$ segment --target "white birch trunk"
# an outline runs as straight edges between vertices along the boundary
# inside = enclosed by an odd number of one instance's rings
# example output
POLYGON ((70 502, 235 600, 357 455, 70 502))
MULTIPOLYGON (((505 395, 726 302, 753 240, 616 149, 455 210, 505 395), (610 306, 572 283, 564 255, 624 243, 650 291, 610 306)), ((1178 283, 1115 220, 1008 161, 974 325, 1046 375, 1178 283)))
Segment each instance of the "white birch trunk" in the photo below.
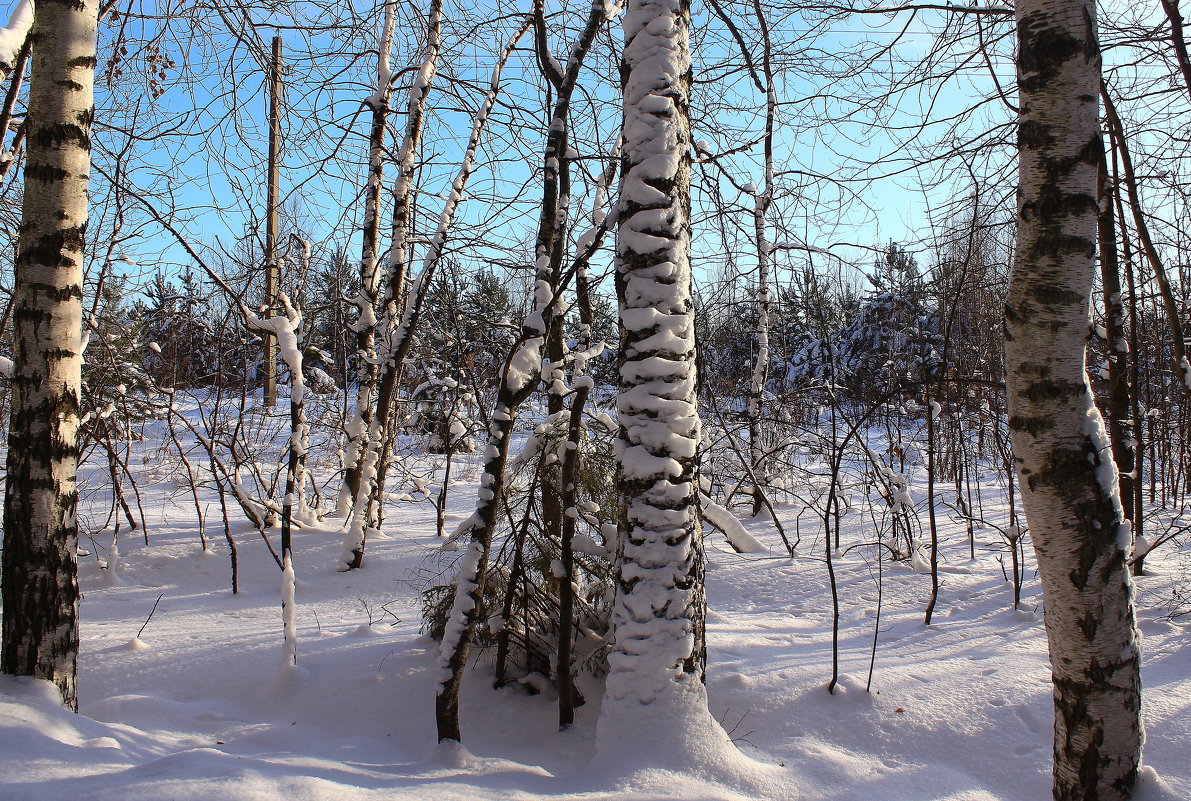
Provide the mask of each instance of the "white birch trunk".
POLYGON ((383 511, 379 501, 383 492, 393 434, 389 421, 394 409, 405 354, 396 325, 403 321, 407 303, 407 284, 412 263, 410 240, 415 185, 414 181, 429 93, 436 75, 441 51, 442 0, 433 0, 428 11, 427 38, 421 65, 410 88, 406 114, 406 128, 397 157, 398 172, 394 190, 395 200, 390 239, 390 246, 380 304, 378 331, 381 339, 378 345, 377 359, 380 373, 377 384, 375 411, 381 438, 367 446, 379 450, 372 504, 375 508, 374 520, 379 524, 383 511))
POLYGON ((776 96, 770 72, 768 32, 762 11, 758 10, 758 17, 764 33, 766 51, 764 57, 767 102, 764 144, 765 172, 762 190, 754 199, 754 232, 757 250, 758 270, 756 297, 758 315, 756 355, 748 395, 748 413, 750 465, 754 479, 752 515, 757 516, 764 505, 763 484, 766 480, 764 466, 764 447, 762 441, 762 426, 764 392, 770 357, 770 245, 767 234, 767 213, 772 203, 774 188, 773 132, 776 110, 776 96))
POLYGON ((82 336, 83 251, 88 211, 87 200, 98 0, 81 0, 72 4, 40 3, 33 28, 34 51, 27 126, 29 130, 22 223, 15 268, 13 389, 4 515, 2 671, 48 679, 60 687, 65 705, 77 710, 75 677, 78 646, 77 523, 76 517, 79 407, 82 336))
POLYGON ((347 570, 362 566, 367 532, 379 526, 389 440, 388 420, 397 386, 401 365, 392 358, 395 321, 400 318, 409 256, 409 233, 417 153, 419 148, 427 98, 436 73, 441 44, 442 0, 432 0, 428 14, 426 43, 420 67, 410 87, 406 115, 406 128, 397 158, 398 173, 395 184, 395 202, 389 255, 382 287, 374 265, 373 276, 377 281, 373 295, 374 356, 366 400, 362 384, 358 397, 358 411, 352 430, 358 430, 359 449, 354 452, 357 460, 353 486, 347 480, 340 498, 340 507, 350 504, 351 518, 348 522, 345 546, 352 551, 342 559, 347 570), (356 519, 362 513, 367 517, 362 522, 356 519))
POLYGON ((368 428, 371 421, 372 389, 375 381, 374 346, 377 322, 376 311, 380 277, 378 266, 379 219, 383 174, 384 142, 392 79, 390 56, 395 26, 396 2, 388 2, 385 7, 385 15, 378 47, 376 86, 366 101, 372 110, 369 144, 369 167, 365 193, 362 254, 360 268, 361 288, 354 301, 357 307, 357 319, 354 326, 357 337, 357 353, 360 359, 356 403, 346 431, 348 438, 345 457, 345 473, 337 504, 337 514, 347 515, 359 490, 361 466, 368 428))
POLYGON ((1058 801, 1128 799, 1136 780, 1142 739, 1139 657, 1131 584, 1126 564, 1129 535, 1117 493, 1117 476, 1102 420, 1093 403, 1084 365, 1097 231, 1096 172, 1100 150, 1097 99, 1100 65, 1093 0, 1018 0, 1019 183, 1016 257, 1006 309, 1006 360, 1010 426, 1025 511, 1035 545, 1042 582, 1053 679, 1055 712, 1053 797, 1058 801))
POLYGON ((388 414, 382 414, 381 410, 393 411, 389 399, 395 390, 400 368, 408 354, 420 317, 424 301, 431 287, 435 271, 445 255, 448 237, 468 182, 475 169, 475 159, 483 132, 500 90, 499 80, 507 54, 501 59, 493 73, 488 93, 472 120, 472 128, 461 165, 439 216, 439 225, 424 257, 420 274, 409 283, 409 295, 398 325, 381 341, 378 360, 387 367, 380 386, 377 414, 371 422, 367 435, 368 446, 364 456, 361 491, 357 495, 351 509, 340 566, 343 571, 361 566, 367 533, 375 530, 380 517, 380 506, 384 483, 384 467, 382 460, 387 457, 391 434, 387 422, 388 414))
POLYGON ((702 678, 705 656, 703 562, 696 475, 700 425, 696 403, 694 322, 690 262, 690 160, 689 95, 692 78, 689 44, 690 8, 686 0, 631 0, 623 24, 625 42, 622 61, 624 109, 622 176, 616 258, 616 281, 621 327, 618 464, 620 476, 617 589, 612 611, 613 639, 597 740, 602 757, 651 753, 695 737, 706 737, 718 728, 708 715, 702 678))
MULTIPOLYGON (((292 558, 292 532, 295 504, 301 516, 302 504, 295 500, 301 497, 301 488, 305 482, 305 457, 308 447, 309 426, 305 416, 304 398, 303 357, 299 341, 302 320, 300 312, 295 308, 283 292, 278 299, 284 310, 284 315, 262 319, 242 305, 242 311, 249 329, 269 333, 278 344, 280 354, 290 374, 290 436, 287 449, 286 476, 281 519, 281 548, 282 570, 281 600, 283 629, 283 649, 285 665, 297 664, 296 611, 296 581, 292 558)), ((305 257, 309 258, 309 245, 304 242, 305 257)))

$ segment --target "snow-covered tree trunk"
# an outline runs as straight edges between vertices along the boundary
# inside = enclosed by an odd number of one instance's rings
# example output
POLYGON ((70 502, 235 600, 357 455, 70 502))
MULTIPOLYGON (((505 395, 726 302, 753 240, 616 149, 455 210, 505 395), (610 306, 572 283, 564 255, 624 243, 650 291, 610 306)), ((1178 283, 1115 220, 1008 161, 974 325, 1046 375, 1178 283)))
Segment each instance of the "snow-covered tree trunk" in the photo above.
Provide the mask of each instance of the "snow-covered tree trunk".
MULTIPOLYGON (((509 445, 516 414, 542 378, 543 357, 548 355, 558 372, 550 377, 551 385, 564 389, 561 372, 562 356, 561 329, 557 327, 561 302, 560 270, 565 248, 569 179, 566 166, 570 99, 583 61, 608 11, 602 3, 593 2, 585 27, 573 45, 564 71, 546 47, 542 3, 536 2, 533 11, 539 67, 558 92, 545 148, 543 201, 535 249, 534 309, 523 321, 521 336, 504 363, 485 454, 485 464, 475 512, 452 537, 452 542, 468 536, 471 542, 455 584, 453 606, 440 649, 440 682, 435 701, 439 740, 460 740, 458 697, 463 671, 477 619, 478 606, 485 587, 492 538, 505 485, 509 445)), ((543 488, 543 516, 547 532, 560 542, 564 537, 561 499, 557 491, 543 488)), ((562 411, 562 392, 551 390, 548 409, 553 412, 562 411)))
POLYGON ((591 299, 592 290, 588 270, 590 258, 600 246, 608 228, 608 219, 601 208, 605 194, 604 187, 614 178, 614 164, 602 175, 597 187, 592 228, 581 237, 578 244, 580 251, 576 265, 576 299, 580 314, 580 330, 574 355, 571 400, 566 439, 559 476, 563 517, 559 541, 560 562, 563 568, 558 590, 559 612, 558 648, 555 669, 555 677, 559 698, 559 728, 566 728, 574 723, 575 687, 573 681, 573 649, 575 593, 575 577, 574 540, 579 511, 577 507, 578 471, 583 429, 583 414, 589 393, 594 387, 594 380, 588 373, 587 364, 592 357, 602 352, 605 344, 592 342, 594 315, 591 299))
POLYGON ((373 354, 377 321, 376 308, 380 277, 378 267, 379 228, 386 121, 392 89, 392 74, 390 56, 395 26, 396 2, 388 2, 385 8, 385 15, 378 46, 378 63, 374 92, 365 100, 372 112, 369 141, 369 166, 365 194, 362 253, 360 267, 361 287, 354 301, 357 307, 357 319, 354 324, 357 341, 357 352, 361 359, 358 375, 358 392, 352 417, 348 424, 344 479, 339 495, 337 513, 346 516, 360 487, 361 466, 368 428, 372 414, 372 389, 377 368, 370 360, 373 354))
MULTIPOLYGON (((440 648, 438 685, 436 689, 436 716, 439 740, 460 740, 458 698, 463 669, 470 647, 471 630, 475 624, 486 575, 492 528, 496 516, 499 487, 493 487, 494 476, 502 475, 516 407, 533 386, 540 368, 542 337, 530 336, 530 341, 521 343, 507 361, 502 376, 502 386, 490 430, 477 511, 460 528, 452 539, 470 537, 470 543, 457 576, 453 605, 440 648), (532 381, 526 371, 531 366, 534 371, 532 381)), ((453 185, 450 199, 419 281, 428 284, 426 271, 436 263, 441 254, 449 225, 471 171, 480 133, 499 92, 502 71, 514 47, 530 26, 527 18, 511 38, 493 70, 488 95, 474 119, 472 135, 462 168, 453 185)), ((398 331, 398 336, 408 336, 412 320, 406 318, 398 331)))
POLYGON ((401 315, 409 253, 409 229, 413 200, 415 161, 420 143, 426 101, 437 70, 441 42, 442 0, 432 0, 427 19, 427 39, 420 66, 409 89, 405 131, 397 158, 398 173, 394 188, 395 199, 389 256, 383 281, 373 272, 377 288, 373 295, 373 329, 380 338, 379 344, 374 340, 373 364, 366 402, 361 384, 356 414, 350 428, 351 436, 361 444, 348 455, 356 458, 349 465, 340 499, 340 509, 349 508, 347 543, 352 552, 343 559, 345 570, 362 566, 367 529, 379 526, 389 439, 387 424, 401 368, 400 362, 392 358, 392 342, 394 323, 401 315), (362 511, 367 519, 358 520, 362 511))
POLYGON ((88 211, 87 187, 90 168, 90 145, 98 0, 79 0, 74 3, 39 2, 33 30, 34 50, 27 126, 29 131, 22 222, 15 265, 13 389, 4 515, 2 672, 48 679, 58 685, 67 706, 77 710, 75 677, 78 646, 77 524, 76 515, 80 377, 83 343, 82 309, 83 251, 88 211))
MULTIPOLYGON (((562 266, 567 250, 570 203, 571 168, 570 121, 571 100, 584 62, 597 33, 606 23, 608 10, 603 0, 593 0, 584 26, 572 46, 565 67, 559 64, 548 48, 543 1, 535 0, 534 7, 536 50, 540 68, 557 92, 543 154, 543 197, 535 246, 536 286, 545 287, 556 297, 562 292, 562 266)), ((570 579, 573 566, 569 544, 575 521, 563 518, 568 507, 566 465, 544 463, 540 466, 542 478, 540 484, 542 519, 547 537, 560 546, 564 571, 559 590, 560 616, 559 657, 560 725, 569 725, 574 719, 568 720, 572 694, 569 655, 570 619, 573 610, 570 579)), ((566 345, 563 340, 563 315, 551 313, 544 354, 550 367, 543 367, 547 389, 547 412, 553 420, 565 410, 565 398, 571 391, 565 384, 566 345)), ((577 425, 587 392, 576 386, 572 402, 572 419, 577 425)), ((573 475, 577 452, 568 450, 573 475)))
MULTIPOLYGON (((301 498, 301 488, 305 481, 305 458, 308 448, 309 427, 305 413, 305 391, 303 373, 303 356, 299 342, 302 319, 300 312, 295 308, 283 292, 278 299, 284 310, 284 315, 262 319, 245 307, 240 308, 250 330, 267 332, 275 338, 282 358, 290 374, 290 437, 288 441, 284 497, 282 503, 281 530, 283 649, 285 665, 297 664, 296 608, 296 579, 292 556, 292 531, 296 498, 301 498)), ((305 258, 309 261, 309 244, 304 242, 305 258)), ((302 504, 297 502, 300 517, 303 511, 302 504)))
POLYGON ((1043 589, 1053 679, 1055 716, 1053 797, 1058 801, 1128 799, 1137 777, 1142 739, 1139 663, 1132 590, 1126 564, 1129 537, 1117 491, 1117 474, 1101 418, 1095 407, 1084 368, 1097 229, 1096 174, 1100 148, 1097 120, 1100 59, 1096 34, 1096 8, 1092 0, 1019 0, 1016 6, 1018 36, 1019 146, 1018 227, 1016 257, 1006 309, 1006 358, 1009 422, 1025 511, 1035 545, 1043 589))
POLYGON ((616 284, 621 325, 618 464, 620 493, 617 553, 617 590, 612 613, 614 633, 599 733, 601 751, 654 747, 656 738, 680 734, 694 716, 706 717, 706 697, 702 682, 704 655, 703 561, 696 472, 700 425, 696 404, 694 318, 691 290, 689 209, 690 147, 689 95, 692 78, 689 44, 690 8, 687 0, 631 0, 623 24, 625 42, 621 67, 624 109, 621 192, 616 257, 616 284))
POLYGON ((441 48, 442 0, 431 0, 427 15, 427 29, 422 61, 410 87, 405 118, 405 130, 397 156, 397 176, 394 189, 394 205, 390 241, 390 251, 387 262, 382 313, 391 321, 399 319, 410 258, 409 237, 415 185, 414 181, 426 110, 426 102, 437 72, 441 48))
MULTIPOLYGON (((7 51, 0 47, 0 81, 8 80, 8 87, 0 111, 0 133, 7 137, 7 133, 12 127, 31 52, 31 39, 26 34, 23 44, 14 58, 10 59, 7 51)), ((17 162, 15 154, 20 147, 24 132, 22 128, 13 138, 10 147, 0 143, 0 182, 4 181, 9 171, 17 162)), ((0 318, 0 331, 7 328, 10 306, 0 318)))
MULTIPOLYGON (((377 354, 380 374, 377 381, 375 411, 379 439, 369 441, 367 447, 378 450, 378 456, 368 456, 377 463, 371 491, 370 514, 378 527, 383 515, 382 500, 394 432, 389 421, 394 411, 396 397, 408 345, 393 340, 410 335, 410 329, 402 327, 408 307, 407 284, 412 257, 410 243, 412 214, 414 206, 415 175, 429 93, 437 72, 441 48, 442 0, 432 0, 427 15, 427 36, 421 64, 410 88, 405 118, 406 128, 397 156, 398 173, 394 189, 394 206, 389 253, 380 303, 378 331, 381 338, 377 354)), ((421 301, 428 286, 428 282, 416 300, 421 301)))

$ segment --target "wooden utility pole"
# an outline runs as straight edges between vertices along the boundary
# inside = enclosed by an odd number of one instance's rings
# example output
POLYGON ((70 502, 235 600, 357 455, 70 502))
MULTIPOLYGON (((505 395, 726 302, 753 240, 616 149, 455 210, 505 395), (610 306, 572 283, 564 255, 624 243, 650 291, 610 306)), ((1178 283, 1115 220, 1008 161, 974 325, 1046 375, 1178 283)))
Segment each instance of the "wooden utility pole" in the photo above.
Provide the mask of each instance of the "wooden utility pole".
MULTIPOLYGON (((272 318, 276 306, 280 283, 280 266, 277 250, 280 144, 281 56, 281 37, 275 36, 272 40, 272 54, 270 70, 269 149, 267 184, 268 188, 265 251, 266 286, 265 290, 266 316, 272 318)), ((275 407, 277 400, 276 340, 271 335, 264 335, 264 404, 268 407, 275 407)))

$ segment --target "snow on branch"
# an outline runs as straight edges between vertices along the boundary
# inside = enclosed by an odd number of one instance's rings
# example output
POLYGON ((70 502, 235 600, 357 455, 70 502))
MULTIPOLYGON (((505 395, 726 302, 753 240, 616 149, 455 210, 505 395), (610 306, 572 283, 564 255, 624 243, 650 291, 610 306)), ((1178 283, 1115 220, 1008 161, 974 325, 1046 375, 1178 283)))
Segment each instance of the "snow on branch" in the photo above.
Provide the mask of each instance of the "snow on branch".
POLYGON ((769 550, 750 533, 731 511, 717 504, 705 494, 701 496, 701 508, 704 520, 720 530, 728 540, 730 545, 739 553, 763 553, 769 550))
POLYGON ((21 0, 13 12, 8 25, 0 29, 0 75, 6 73, 12 69, 24 44, 32 25, 34 17, 34 9, 32 0, 21 0))

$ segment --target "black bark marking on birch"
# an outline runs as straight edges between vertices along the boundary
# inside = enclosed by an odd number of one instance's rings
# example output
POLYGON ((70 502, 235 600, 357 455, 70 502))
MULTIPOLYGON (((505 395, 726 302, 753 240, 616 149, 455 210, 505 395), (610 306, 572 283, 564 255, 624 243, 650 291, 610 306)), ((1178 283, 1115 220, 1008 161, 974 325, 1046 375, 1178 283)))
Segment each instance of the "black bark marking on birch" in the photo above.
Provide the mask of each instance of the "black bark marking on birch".
POLYGON ((1083 384, 1058 380, 1040 380, 1031 383, 1024 396, 1034 402, 1051 401, 1057 401, 1082 396, 1086 391, 1083 384))
POLYGON ((1088 611, 1078 618, 1078 625, 1086 640, 1091 643, 1094 639, 1098 628, 1098 619, 1094 612, 1088 611))
MULTIPOLYGON (((58 286, 39 282, 27 284, 31 294, 40 294, 55 303, 63 303, 72 299, 83 300, 82 287, 77 284, 58 286)), ((74 266, 73 262, 65 266, 74 266)))
POLYGON ((52 184, 69 177, 71 173, 56 166, 43 164, 35 164, 29 163, 24 170, 24 175, 27 181, 30 180, 41 183, 52 184))
MULTIPOLYGON (((1043 220, 1052 220, 1068 217, 1073 218, 1098 211, 1098 207, 1094 195, 1087 193, 1065 193, 1055 183, 1060 177, 1068 175, 1079 162, 1073 160, 1068 164, 1047 164, 1048 168, 1053 169, 1055 173, 1051 183, 1041 189, 1032 201, 1023 205, 1022 210, 1023 215, 1032 214, 1043 220)), ((1040 248, 1043 242, 1052 241, 1058 246, 1071 247, 1071 243, 1075 243, 1075 249, 1068 251, 1055 249, 1053 253, 1072 252, 1087 252, 1089 255, 1094 252, 1094 240, 1060 231, 1061 226, 1055 225, 1052 229, 1045 232, 1036 248, 1040 248)))
POLYGON ((54 347, 50 348, 47 348, 44 352, 47 361, 54 359, 60 360, 72 357, 74 355, 74 351, 67 348, 54 347))
POLYGON ((37 145, 44 148, 60 147, 68 143, 74 143, 89 150, 90 146, 89 132, 85 126, 73 123, 53 123, 37 127, 28 134, 28 142, 32 145, 37 145))
POLYGON ((1035 487, 1050 486, 1058 489, 1078 516, 1080 508, 1097 502, 1098 488, 1087 486, 1089 480, 1095 480, 1088 473, 1089 463, 1085 449, 1056 448, 1051 451, 1042 468, 1035 476, 1035 487))
POLYGON ((1036 436, 1053 430, 1055 422, 1052 416, 1038 417, 1033 417, 1022 415, 1014 415, 1009 417, 1007 424, 1010 430, 1025 433, 1036 436))
POLYGON ((49 455, 53 461, 60 461, 70 458, 77 458, 79 451, 77 447, 68 443, 61 441, 56 438, 51 441, 47 450, 49 455))
POLYGON ((47 322, 52 318, 46 310, 24 307, 16 309, 13 313, 13 317, 16 322, 30 322, 35 324, 47 322))
MULTIPOLYGON (((1094 61, 1099 65, 1101 57, 1097 34, 1097 22, 1089 12, 1088 8, 1084 7, 1082 11, 1084 19, 1084 28, 1087 33, 1083 41, 1083 55, 1090 61, 1094 61)), ((1095 95, 1081 95, 1082 98, 1088 99, 1094 102, 1095 95)))
POLYGON ((1053 143, 1053 137, 1050 127, 1033 119, 1020 122, 1017 127, 1017 145, 1019 150, 1038 150, 1046 147, 1053 143))
POLYGON ((1039 303, 1048 306, 1061 307, 1068 306, 1073 302, 1083 297, 1080 293, 1070 290, 1059 284, 1047 284, 1034 286, 1030 295, 1039 303))
POLYGON ((1020 47, 1018 59, 1019 83, 1022 88, 1032 92, 1048 87, 1061 67, 1078 54, 1089 55, 1087 51, 1088 43, 1086 38, 1082 41, 1065 30, 1050 26, 1050 15, 1035 13, 1027 13, 1018 21, 1018 36, 1020 47))
MULTIPOLYGON (((78 264, 78 258, 82 253, 85 240, 86 225, 82 225, 57 230, 43 235, 34 243, 24 248, 16 260, 17 267, 32 266, 64 267, 73 268, 78 264)), ((73 297, 82 300, 82 287, 76 283, 60 287, 55 284, 34 282, 26 284, 30 292, 41 292, 51 299, 61 301, 73 297)))

